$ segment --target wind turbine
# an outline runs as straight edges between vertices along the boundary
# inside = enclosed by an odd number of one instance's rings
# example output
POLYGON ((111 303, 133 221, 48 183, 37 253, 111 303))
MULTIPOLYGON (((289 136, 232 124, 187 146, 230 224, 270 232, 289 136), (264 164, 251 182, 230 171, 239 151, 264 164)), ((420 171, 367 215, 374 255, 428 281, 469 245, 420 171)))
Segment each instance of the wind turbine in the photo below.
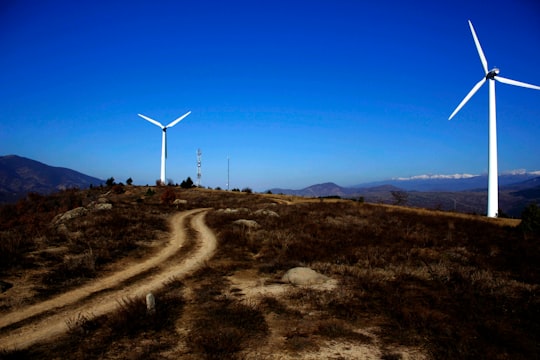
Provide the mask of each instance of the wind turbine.
POLYGON ((188 112, 165 126, 159 122, 144 115, 137 114, 142 118, 154 124, 162 129, 162 143, 161 166, 161 171, 160 180, 162 184, 165 184, 166 179, 165 174, 165 161, 167 156, 166 133, 167 129, 172 127, 178 123, 183 119, 189 115, 192 111, 188 111, 188 112))
POLYGON ((487 217, 497 217, 498 209, 498 176, 497 153, 496 107, 495 88, 495 80, 506 84, 539 90, 539 86, 533 85, 499 76, 499 68, 494 68, 488 71, 488 64, 471 21, 469 19, 468 23, 481 61, 485 74, 485 76, 478 82, 461 102, 450 116, 448 120, 452 119, 467 102, 480 88, 489 79, 489 121, 488 162, 488 194, 487 217))

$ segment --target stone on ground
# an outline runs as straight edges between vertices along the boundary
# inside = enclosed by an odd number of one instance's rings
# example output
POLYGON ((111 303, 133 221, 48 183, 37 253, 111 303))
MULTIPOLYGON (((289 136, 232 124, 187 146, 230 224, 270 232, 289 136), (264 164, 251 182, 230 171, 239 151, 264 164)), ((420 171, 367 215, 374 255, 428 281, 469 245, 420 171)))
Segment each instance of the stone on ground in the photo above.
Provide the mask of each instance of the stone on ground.
POLYGON ((308 285, 321 284, 327 282, 330 278, 315 271, 307 267, 296 267, 288 270, 282 278, 282 281, 290 283, 294 285, 308 285))

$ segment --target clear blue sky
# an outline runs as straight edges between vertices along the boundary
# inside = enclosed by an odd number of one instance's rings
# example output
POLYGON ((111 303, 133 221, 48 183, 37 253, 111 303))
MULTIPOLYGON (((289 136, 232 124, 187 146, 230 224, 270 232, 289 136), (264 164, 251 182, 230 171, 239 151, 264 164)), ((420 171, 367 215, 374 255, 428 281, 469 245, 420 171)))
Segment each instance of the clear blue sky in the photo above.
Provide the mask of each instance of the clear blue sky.
MULTIPOLYGON (((0 3, 0 155, 15 154, 105 179, 112 176, 120 182, 131 176, 136 184, 152 184, 160 177, 161 129, 136 116, 139 112, 167 124, 189 110, 193 113, 168 132, 167 178, 179 183, 188 176, 196 180, 196 150, 202 149, 202 185, 226 188, 228 155, 230 159, 230 186, 261 191, 274 187, 301 188, 329 180, 345 187, 375 180, 424 174, 485 173, 487 169, 488 88, 486 84, 450 123, 446 118, 484 73, 466 20, 472 19, 490 66, 499 66, 504 77, 540 85, 540 3, 536 0, 492 1, 202 1, 6 1, 0 3)), ((540 170, 540 92, 497 83, 499 172, 517 169, 540 170)))

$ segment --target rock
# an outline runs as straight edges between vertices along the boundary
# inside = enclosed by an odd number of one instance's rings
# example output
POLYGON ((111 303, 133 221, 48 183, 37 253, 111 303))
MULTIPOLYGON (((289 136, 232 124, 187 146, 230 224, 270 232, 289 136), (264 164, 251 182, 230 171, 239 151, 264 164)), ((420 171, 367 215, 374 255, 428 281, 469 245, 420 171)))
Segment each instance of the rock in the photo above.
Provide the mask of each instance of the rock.
POLYGON ((282 278, 282 281, 290 283, 294 285, 308 285, 321 284, 327 282, 330 278, 315 271, 309 268, 305 267, 296 267, 288 270, 282 278))
POLYGON ((228 208, 224 209, 219 209, 218 211, 219 213, 230 214, 236 214, 241 212, 250 213, 250 210, 246 208, 241 208, 235 209, 228 208))
POLYGON ((173 201, 173 205, 175 205, 177 209, 178 209, 180 205, 187 205, 188 203, 188 201, 184 199, 176 199, 173 201))
POLYGON ((263 209, 262 209, 255 211, 255 215, 273 217, 279 217, 279 213, 278 215, 275 211, 263 209))
POLYGON ((94 207, 95 210, 111 210, 113 207, 113 205, 109 203, 98 203, 100 204, 96 204, 94 207))
POLYGON ((86 215, 88 212, 87 208, 82 207, 78 207, 76 208, 68 211, 62 214, 57 215, 53 220, 54 225, 55 224, 59 224, 66 221, 79 217, 86 215))
POLYGON ((155 303, 155 299, 154 295, 151 292, 146 295, 146 299, 147 313, 150 314, 155 314, 156 308, 155 309, 156 304, 155 303))
POLYGON ((260 226, 257 222, 253 220, 244 219, 240 219, 235 221, 234 220, 233 224, 240 227, 250 229, 256 229, 260 227, 260 226))

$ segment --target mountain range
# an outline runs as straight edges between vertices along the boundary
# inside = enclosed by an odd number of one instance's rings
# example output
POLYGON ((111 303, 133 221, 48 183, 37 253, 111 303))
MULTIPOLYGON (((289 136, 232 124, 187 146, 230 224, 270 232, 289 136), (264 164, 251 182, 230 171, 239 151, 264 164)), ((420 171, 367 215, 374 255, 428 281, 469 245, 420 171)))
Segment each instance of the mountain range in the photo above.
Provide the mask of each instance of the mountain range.
MULTIPOLYGON (((343 187, 331 182, 314 185, 298 190, 274 188, 269 191, 275 194, 282 194, 309 197, 336 197, 358 199, 373 203, 398 203, 409 206, 482 214, 486 212, 487 194, 487 175, 454 174, 456 175, 424 175, 407 178, 397 178, 384 181, 366 183, 349 187, 343 187)), ((14 155, 0 156, 0 203, 14 202, 30 192, 45 194, 69 188, 78 188, 82 189, 102 184, 106 181, 66 168, 50 166, 34 160, 14 155)), ((499 203, 502 213, 519 218, 524 207, 531 203, 540 204, 540 172, 517 171, 499 176, 499 203)))
POLYGON ((91 185, 99 185, 105 183, 105 181, 67 168, 50 166, 37 161, 15 155, 0 156, 0 203, 12 202, 24 197, 27 193, 34 192, 42 194, 48 194, 53 192, 70 188, 87 188, 91 185))
MULTIPOLYGON (((334 183, 317 184, 298 190, 276 188, 269 190, 273 193, 309 197, 336 197, 356 199, 362 198, 365 202, 380 203, 398 203, 409 206, 471 213, 484 214, 487 206, 487 175, 466 175, 436 176, 419 176, 411 178, 392 179, 384 181, 367 183, 350 187, 342 187, 334 183)), ((518 218, 523 210, 530 203, 540 204, 540 172, 520 172, 499 175, 499 204, 501 213, 518 218)))

